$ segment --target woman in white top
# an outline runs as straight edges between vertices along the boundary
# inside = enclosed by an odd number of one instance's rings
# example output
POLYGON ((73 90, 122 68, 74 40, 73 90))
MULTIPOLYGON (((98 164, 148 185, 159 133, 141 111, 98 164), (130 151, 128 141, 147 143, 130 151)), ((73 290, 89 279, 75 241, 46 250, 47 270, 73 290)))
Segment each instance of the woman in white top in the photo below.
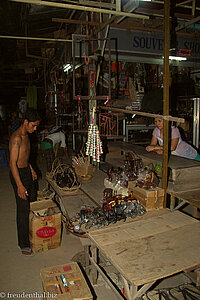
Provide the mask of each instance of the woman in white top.
MULTIPOLYGON (((181 139, 181 136, 178 128, 173 126, 171 128, 172 132, 171 133, 171 154, 195 160, 200 161, 200 156, 197 152, 197 150, 187 143, 181 139)), ((158 154, 163 154, 163 119, 156 117, 155 120, 156 127, 153 132, 152 137, 152 139, 150 145, 145 148, 149 152, 153 151, 157 153, 158 154)))

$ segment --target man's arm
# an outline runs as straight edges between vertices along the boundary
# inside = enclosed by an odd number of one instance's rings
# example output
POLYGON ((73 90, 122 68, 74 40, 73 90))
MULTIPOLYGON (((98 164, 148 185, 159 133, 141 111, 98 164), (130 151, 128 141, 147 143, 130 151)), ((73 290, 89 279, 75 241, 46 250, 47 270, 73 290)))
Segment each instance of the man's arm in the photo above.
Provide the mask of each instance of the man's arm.
POLYGON ((35 171, 32 167, 30 163, 29 165, 31 172, 33 181, 34 180, 38 179, 37 178, 37 175, 35 171))
POLYGON ((27 200, 26 193, 27 193, 26 189, 23 185, 20 178, 17 166, 17 164, 19 153, 21 142, 21 138, 18 136, 17 136, 11 141, 10 150, 10 169, 11 171, 17 186, 17 188, 18 196, 23 199, 27 200))
POLYGON ((67 159, 69 159, 69 156, 66 148, 63 148, 67 159))
POLYGON ((66 140, 65 135, 62 131, 60 135, 61 141, 61 143, 60 148, 61 146, 64 150, 66 158, 70 158, 69 157, 66 147, 67 147, 66 144, 66 140))

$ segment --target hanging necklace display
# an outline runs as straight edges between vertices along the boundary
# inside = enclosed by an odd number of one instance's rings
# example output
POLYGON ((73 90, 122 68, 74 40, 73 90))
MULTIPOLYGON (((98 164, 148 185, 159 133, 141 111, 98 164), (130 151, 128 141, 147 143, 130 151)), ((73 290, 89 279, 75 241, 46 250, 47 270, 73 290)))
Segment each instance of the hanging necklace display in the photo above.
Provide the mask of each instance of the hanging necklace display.
POLYGON ((93 162, 100 162, 100 157, 102 153, 103 155, 102 141, 101 143, 98 127, 95 123, 94 114, 95 107, 94 109, 93 107, 92 121, 89 126, 88 131, 88 140, 86 144, 86 155, 92 157, 93 162))

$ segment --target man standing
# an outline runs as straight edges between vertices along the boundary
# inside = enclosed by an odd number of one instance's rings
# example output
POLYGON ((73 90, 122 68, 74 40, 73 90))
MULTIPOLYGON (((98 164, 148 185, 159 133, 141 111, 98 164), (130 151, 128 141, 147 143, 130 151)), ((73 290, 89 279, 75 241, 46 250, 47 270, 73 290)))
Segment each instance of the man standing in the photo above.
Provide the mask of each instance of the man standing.
POLYGON ((31 247, 30 249, 29 232, 29 218, 30 202, 37 200, 33 198, 33 191, 34 187, 33 180, 37 180, 37 176, 31 165, 29 163, 30 147, 30 143, 28 133, 32 133, 36 130, 40 123, 40 119, 36 111, 28 111, 25 115, 24 120, 21 125, 11 136, 9 144, 10 158, 10 179, 15 193, 17 208, 17 220, 18 240, 18 244, 23 255, 29 256, 33 254, 31 247))

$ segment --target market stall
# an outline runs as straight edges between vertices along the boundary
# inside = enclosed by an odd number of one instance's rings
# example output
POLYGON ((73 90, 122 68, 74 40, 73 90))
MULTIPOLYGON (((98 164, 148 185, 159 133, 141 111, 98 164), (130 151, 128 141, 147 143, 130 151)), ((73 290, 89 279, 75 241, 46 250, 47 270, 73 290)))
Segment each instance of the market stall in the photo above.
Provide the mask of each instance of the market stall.
MULTIPOLYGON (((198 236, 200 227, 199 222, 179 212, 171 212, 167 209, 158 211, 155 215, 148 214, 128 224, 125 223, 119 226, 116 225, 111 228, 104 228, 89 232, 88 236, 93 246, 93 250, 89 258, 91 263, 95 282, 98 271, 104 278, 108 284, 109 280, 105 275, 105 272, 99 264, 98 254, 102 253, 116 269, 119 273, 124 283, 127 299, 132 300, 136 299, 144 294, 158 279, 162 279, 180 272, 186 272, 188 269, 193 270, 198 268, 199 264, 198 256, 200 244, 198 236)), ((117 292, 114 286, 109 283, 110 286, 117 292)))

